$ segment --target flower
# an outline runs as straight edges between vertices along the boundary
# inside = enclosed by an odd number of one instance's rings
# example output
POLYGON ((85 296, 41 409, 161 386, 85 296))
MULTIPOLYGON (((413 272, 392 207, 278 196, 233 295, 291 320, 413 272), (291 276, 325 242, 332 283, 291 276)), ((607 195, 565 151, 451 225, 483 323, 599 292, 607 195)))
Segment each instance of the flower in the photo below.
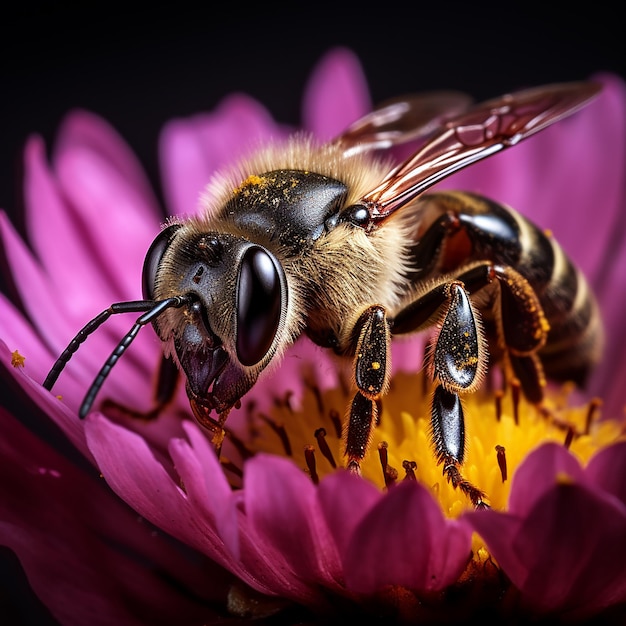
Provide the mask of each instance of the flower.
MULTIPOLYGON (((480 391, 467 401, 486 428, 468 420, 468 432, 475 432, 465 470, 478 485, 488 484, 497 507, 484 511, 470 511, 446 481, 425 474, 435 461, 403 464, 427 436, 418 404, 415 419, 407 415, 402 387, 414 391, 422 354, 412 342, 394 345, 395 386, 376 434, 380 439, 361 478, 333 468, 339 449, 332 417, 346 402, 339 371, 323 351, 302 340, 287 353, 282 367, 259 381, 228 420, 230 434, 220 463, 201 428, 189 418, 188 402, 183 392, 153 421, 138 420, 108 404, 79 421, 77 414, 82 396, 112 348, 131 325, 123 315, 112 316, 75 355, 51 394, 40 385, 53 361, 84 322, 114 302, 135 299, 145 251, 159 229, 160 208, 138 164, 122 140, 102 119, 83 111, 72 112, 64 122, 49 165, 40 138, 32 137, 26 147, 25 190, 30 251, 4 215, 0 215, 0 235, 18 298, 0 298, 0 351, 4 397, 12 400, 0 412, 3 481, 0 487, 0 542, 17 556, 33 591, 53 618, 64 624, 211 623, 235 616, 316 615, 328 620, 336 614, 394 617, 401 622, 459 621, 480 616, 585 619, 592 616, 616 616, 626 603, 626 588, 620 567, 626 560, 626 450, 621 423, 626 397, 614 378, 626 365, 621 313, 626 305, 626 234, 623 227, 625 85, 616 77, 603 75, 604 93, 583 111, 523 144, 454 175, 444 185, 479 191, 511 205, 553 232, 590 278, 602 305, 609 336, 607 355, 595 373, 581 409, 562 410, 558 393, 553 400, 555 413, 582 422, 573 438, 521 402, 480 391), (297 433, 309 416, 329 420, 314 452, 300 444, 289 459, 283 450, 313 435, 297 433), (473 476, 487 465, 484 460, 508 428, 507 448, 498 451, 495 473, 473 476), (597 409, 596 396, 603 399, 604 422, 585 419, 597 409), (532 450, 538 431, 552 440, 532 450), (409 480, 396 479, 400 466, 409 480)), ((277 125, 260 104, 241 94, 228 97, 213 113, 168 123, 161 137, 162 180, 169 214, 189 214, 211 173, 241 156, 252 145, 291 130, 277 125)), ((347 50, 334 50, 317 67, 304 97, 304 127, 322 139, 329 139, 370 108, 367 87, 357 60, 347 50)), ((148 329, 140 334, 106 381, 106 398, 139 411, 149 411, 160 344, 148 329)))

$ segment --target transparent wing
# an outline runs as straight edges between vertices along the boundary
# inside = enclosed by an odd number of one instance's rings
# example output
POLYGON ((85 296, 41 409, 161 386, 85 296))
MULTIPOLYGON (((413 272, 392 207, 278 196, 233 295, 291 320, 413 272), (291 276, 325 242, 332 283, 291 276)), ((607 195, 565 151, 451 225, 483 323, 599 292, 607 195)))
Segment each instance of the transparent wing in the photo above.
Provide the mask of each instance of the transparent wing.
POLYGON ((601 85, 589 82, 579 82, 550 85, 526 90, 502 96, 474 106, 468 110, 443 121, 438 130, 415 154, 387 175, 380 185, 365 195, 359 203, 369 207, 371 228, 440 180, 469 165, 513 145, 580 109, 599 93, 601 85))
POLYGON ((385 102, 350 126, 333 141, 343 146, 346 156, 357 153, 379 149, 387 149, 391 146, 425 138, 441 128, 445 121, 467 110, 472 103, 471 97, 461 92, 453 91, 436 91, 396 98, 385 102))

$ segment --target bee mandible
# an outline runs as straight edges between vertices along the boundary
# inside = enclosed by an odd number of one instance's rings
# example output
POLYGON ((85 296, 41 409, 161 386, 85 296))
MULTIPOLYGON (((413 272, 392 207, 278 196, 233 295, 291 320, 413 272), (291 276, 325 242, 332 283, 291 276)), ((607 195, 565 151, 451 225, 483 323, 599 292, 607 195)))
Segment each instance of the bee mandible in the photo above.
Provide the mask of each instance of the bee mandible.
MULTIPOLYGON (((431 408, 432 439, 436 458, 450 483, 464 492, 476 507, 486 506, 484 493, 462 475, 466 444, 462 394, 475 391, 491 363, 501 363, 506 380, 517 380, 528 401, 540 405, 547 377, 583 383, 601 348, 602 328, 595 300, 585 280, 554 239, 511 208, 472 193, 427 190, 450 174, 514 145, 586 105, 601 89, 592 82, 553 84, 513 93, 476 105, 454 91, 395 100, 374 110, 329 143, 319 144, 302 133, 264 148, 213 180, 205 192, 199 215, 166 223, 149 248, 143 266, 143 300, 115 303, 81 329, 53 366, 43 385, 49 390, 84 340, 112 315, 131 312, 142 313, 111 354, 87 392, 79 413, 81 419, 89 412, 106 377, 142 327, 152 324, 164 345, 164 367, 183 373, 192 412, 220 448, 227 416, 271 364, 277 364, 286 348, 302 335, 352 362, 354 395, 345 417, 344 446, 346 468, 358 473, 376 423, 379 402, 388 390, 391 372, 390 344, 393 337, 430 329, 434 332, 426 354, 427 371, 434 386, 431 408), (392 167, 384 151, 410 141, 419 144, 411 157, 392 167)), ((169 400, 175 388, 168 384, 159 389, 158 408, 169 400)))

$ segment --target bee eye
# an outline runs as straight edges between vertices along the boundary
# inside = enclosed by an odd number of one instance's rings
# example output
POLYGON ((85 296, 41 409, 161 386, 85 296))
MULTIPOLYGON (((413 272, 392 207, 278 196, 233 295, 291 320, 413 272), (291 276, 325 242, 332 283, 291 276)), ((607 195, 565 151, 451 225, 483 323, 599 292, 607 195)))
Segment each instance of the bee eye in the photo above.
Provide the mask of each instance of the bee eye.
POLYGON ((267 353, 273 341, 280 322, 282 296, 281 279, 277 265, 270 254, 260 247, 251 247, 245 252, 240 267, 237 290, 237 319, 236 344, 237 356, 243 365, 250 366, 259 362, 267 353))
POLYGON ((367 207, 361 204, 355 204, 344 208, 341 212, 340 217, 340 221, 344 222, 348 222, 358 227, 364 228, 370 220, 370 213, 367 207))
POLYGON ((143 266, 142 275, 142 290, 144 299, 150 300, 154 299, 155 286, 156 278, 163 255, 171 242, 175 233, 181 226, 180 224, 172 224, 162 230, 152 243, 146 255, 143 266))

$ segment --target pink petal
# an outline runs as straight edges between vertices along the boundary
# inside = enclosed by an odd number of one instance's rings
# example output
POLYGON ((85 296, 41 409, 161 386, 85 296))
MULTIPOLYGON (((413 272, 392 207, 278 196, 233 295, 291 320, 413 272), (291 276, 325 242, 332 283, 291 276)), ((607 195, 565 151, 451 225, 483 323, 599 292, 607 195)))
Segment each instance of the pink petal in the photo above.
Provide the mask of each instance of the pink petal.
POLYGON ((581 466, 573 455, 562 446, 556 443, 551 442, 542 445, 527 455, 516 471, 512 482, 508 505, 508 511, 515 515, 526 515, 535 505, 536 501, 542 497, 545 492, 551 490, 557 482, 565 477, 574 481, 582 481, 584 475, 581 466))
POLYGON ((34 380, 43 381, 48 371, 51 360, 51 354, 45 347, 40 338, 32 327, 18 310, 0 292, 0 340, 6 344, 12 353, 15 349, 26 358, 25 367, 28 374, 34 380))
POLYGON ((206 517, 210 516, 214 518, 218 533, 236 559, 240 558, 237 513, 235 507, 236 501, 212 446, 208 442, 206 437, 195 424, 186 420, 183 425, 191 444, 181 439, 171 440, 169 449, 177 471, 185 487, 191 504, 199 509, 196 514, 206 517))
POLYGON ((463 571, 471 553, 471 529, 463 522, 445 519, 438 505, 427 490, 418 482, 406 481, 392 488, 386 496, 363 517, 353 533, 344 564, 347 588, 362 593, 373 593, 389 585, 397 585, 420 591, 434 591, 443 589, 455 582, 463 571))
MULTIPOLYGON (((102 276, 117 295, 117 299, 141 299, 141 272, 145 254, 152 240, 159 230, 160 213, 154 198, 146 195, 146 184, 141 176, 138 181, 137 167, 131 167, 129 172, 122 168, 132 157, 125 145, 102 120, 82 114, 83 118, 75 123, 69 122, 63 130, 68 136, 62 136, 54 154, 54 168, 63 192, 74 212, 74 218, 80 221, 86 239, 90 247, 90 253, 99 265, 102 276), (87 138, 77 137, 78 133, 88 128, 91 132, 87 138)), ((102 303, 108 305, 110 301, 102 303)))
MULTIPOLYGON (((144 517, 166 532, 206 555, 231 571, 246 583, 264 593, 269 593, 276 588, 272 583, 279 574, 262 562, 253 574, 246 570, 243 562, 234 558, 219 536, 212 517, 196 507, 197 499, 192 501, 175 482, 163 463, 158 461, 155 454, 142 437, 111 422, 99 414, 93 413, 84 421, 88 444, 102 474, 112 490, 144 517), (265 586, 264 576, 270 580, 270 584, 265 586)), ((291 587, 298 589, 298 584, 291 587)))
POLYGON ((225 99, 213 113, 196 115, 190 118, 169 121, 162 130, 159 145, 163 185, 169 212, 174 215, 188 216, 198 212, 200 197, 211 177, 218 169, 232 165, 253 148, 274 137, 280 136, 282 132, 265 109, 256 101, 242 94, 234 94, 225 99))
POLYGON ((617 497, 625 507, 626 505, 626 442, 622 441, 602 449, 591 458, 586 468, 586 477, 591 483, 604 491, 617 497))
POLYGON ((102 487, 102 482, 79 463, 68 461, 34 435, 0 408, 0 470, 4 478, 0 483, 0 541, 16 553, 35 592, 59 622, 65 624, 142 624, 156 620, 205 619, 210 615, 206 601, 217 595, 209 585, 210 575, 183 557, 172 545, 172 541, 154 533, 151 527, 137 520, 137 516, 102 487), (194 587, 195 597, 180 592, 183 582, 194 587), (163 578, 159 571, 168 571, 168 579, 163 578))
POLYGON ((346 471, 337 471, 324 478, 318 488, 318 497, 328 526, 343 560, 356 528, 367 513, 384 497, 380 490, 371 483, 346 471))
POLYGON ((255 532, 276 547, 285 557, 297 575, 306 581, 321 583, 328 589, 338 589, 341 571, 337 550, 319 506, 315 487, 309 477, 289 460, 269 455, 259 454, 246 462, 244 488, 246 513, 255 532))
POLYGON ((66 318, 63 312, 59 309, 57 292, 49 283, 41 268, 34 259, 30 252, 22 241, 4 212, 0 212, 0 237, 5 255, 22 302, 34 323, 42 334, 46 343, 55 353, 59 352, 65 347, 59 338, 69 335, 73 329, 71 321, 66 318))
POLYGON ((323 141, 330 140, 371 109, 368 85, 358 58, 348 49, 338 48, 326 54, 316 67, 308 81, 303 101, 303 126, 314 133, 316 137, 323 141))
POLYGON ((575 484, 560 484, 542 496, 514 533, 510 527, 503 537, 495 537, 504 529, 490 523, 497 513, 489 511, 476 513, 470 522, 485 540, 491 553, 514 583, 532 605, 544 611, 579 611, 584 614, 626 601, 626 579, 623 575, 623 564, 626 557, 626 517, 624 511, 616 509, 615 501, 575 484), (511 567, 511 561, 517 561, 524 567, 511 567))
MULTIPOLYGON (((102 298, 102 304, 112 302, 119 297, 106 280, 100 264, 91 251, 92 246, 88 238, 88 230, 70 208, 48 166, 43 142, 36 136, 28 141, 25 151, 25 199, 28 231, 39 259, 51 282, 54 290, 66 302, 71 303, 69 314, 76 323, 82 322, 94 312, 94 293, 102 298), (84 285, 90 285, 93 289, 86 289, 84 285)), ((100 219, 100 227, 106 231, 107 222, 100 219)))
POLYGON ((11 362, 11 351, 0 338, 0 366, 4 368, 16 385, 26 393, 28 399, 41 409, 46 419, 55 423, 65 434, 76 448, 87 458, 91 459, 85 440, 82 424, 74 412, 67 407, 64 402, 43 388, 39 382, 31 378, 28 363, 29 357, 25 354, 26 359, 24 367, 14 367, 11 362))
POLYGON ((150 521, 174 535, 183 538, 189 529, 184 512, 191 513, 185 494, 174 482, 161 463, 160 464, 142 437, 112 423, 100 414, 94 413, 85 418, 85 431, 89 448, 97 462, 99 468, 107 482, 117 494, 150 521))
POLYGON ((153 212, 158 203, 141 164, 124 140, 108 122, 99 116, 84 110, 77 109, 67 114, 58 133, 55 148, 55 153, 61 153, 75 149, 82 149, 89 153, 98 154, 108 163, 116 167, 120 175, 128 180, 130 185, 144 201, 138 203, 137 208, 145 210, 144 218, 148 220, 154 217, 153 212))

